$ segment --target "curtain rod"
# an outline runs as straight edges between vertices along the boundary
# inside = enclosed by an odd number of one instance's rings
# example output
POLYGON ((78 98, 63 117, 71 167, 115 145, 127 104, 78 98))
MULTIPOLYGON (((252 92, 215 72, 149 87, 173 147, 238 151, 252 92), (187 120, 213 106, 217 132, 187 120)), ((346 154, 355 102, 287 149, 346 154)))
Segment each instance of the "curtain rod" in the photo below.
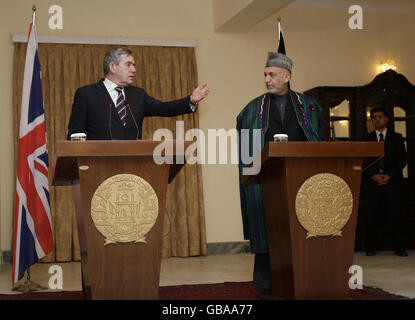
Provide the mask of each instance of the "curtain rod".
MULTIPOLYGON (((133 38, 111 37, 87 37, 65 36, 53 36, 49 35, 45 36, 41 36, 37 35, 37 43, 51 43, 74 44, 88 44, 123 45, 155 46, 178 47, 197 47, 197 40, 191 39, 166 39, 144 38, 133 38)), ((22 42, 27 42, 27 34, 13 34, 11 35, 13 43, 22 42)))

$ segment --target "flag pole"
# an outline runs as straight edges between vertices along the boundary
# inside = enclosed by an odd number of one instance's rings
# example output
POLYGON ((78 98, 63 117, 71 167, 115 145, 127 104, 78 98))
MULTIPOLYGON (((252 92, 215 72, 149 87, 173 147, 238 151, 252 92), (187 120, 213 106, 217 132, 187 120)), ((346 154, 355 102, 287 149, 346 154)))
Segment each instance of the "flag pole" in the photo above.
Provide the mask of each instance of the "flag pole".
MULTIPOLYGON (((282 33, 281 23, 282 19, 281 16, 279 16, 277 17, 278 25, 278 41, 277 52, 282 52, 280 53, 286 54, 285 50, 285 46, 282 33), (282 47, 281 44, 281 40, 282 42, 282 47)), ((288 87, 290 90, 290 82, 288 82, 288 87)))
MULTIPOLYGON (((30 266, 27 268, 26 279, 24 283, 19 285, 12 288, 13 291, 26 292, 24 293, 31 292, 41 290, 47 290, 48 288, 32 281, 31 280, 30 270, 30 266)), ((36 8, 35 4, 32 8, 32 28, 34 28, 36 16, 36 8)))
POLYGON ((282 20, 280 16, 279 15, 277 19, 278 23, 278 39, 280 42, 281 27, 281 20, 282 20))
POLYGON ((47 290, 48 288, 39 284, 35 283, 36 282, 31 281, 30 271, 30 267, 28 267, 27 270, 27 275, 26 279, 24 283, 17 286, 12 289, 14 291, 24 292, 26 293, 41 290, 47 290))
POLYGON ((35 25, 36 15, 36 7, 37 6, 33 5, 32 10, 32 23, 33 27, 35 25))

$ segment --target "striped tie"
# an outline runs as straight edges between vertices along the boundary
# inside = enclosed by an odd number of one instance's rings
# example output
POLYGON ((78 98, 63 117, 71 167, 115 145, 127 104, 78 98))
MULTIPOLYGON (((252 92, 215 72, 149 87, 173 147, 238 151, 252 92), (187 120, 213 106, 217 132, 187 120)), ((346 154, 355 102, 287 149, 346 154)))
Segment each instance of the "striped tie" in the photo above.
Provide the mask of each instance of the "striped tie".
POLYGON ((124 126, 126 125, 126 112, 125 99, 123 94, 122 93, 123 88, 118 86, 114 89, 118 92, 118 96, 116 104, 116 109, 119 116, 124 126))

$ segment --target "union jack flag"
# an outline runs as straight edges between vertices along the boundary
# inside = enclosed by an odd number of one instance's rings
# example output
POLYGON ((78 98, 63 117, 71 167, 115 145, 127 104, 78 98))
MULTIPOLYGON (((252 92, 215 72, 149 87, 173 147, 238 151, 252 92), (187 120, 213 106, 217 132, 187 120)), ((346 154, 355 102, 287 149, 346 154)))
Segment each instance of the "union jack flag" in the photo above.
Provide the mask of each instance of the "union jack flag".
POLYGON ((16 204, 14 220, 13 259, 13 271, 12 280, 14 284, 24 276, 25 270, 47 254, 53 249, 52 224, 50 210, 50 202, 48 176, 48 155, 46 143, 46 131, 44 107, 42 93, 40 67, 34 23, 30 23, 24 74, 18 150, 18 156, 16 190, 16 204))

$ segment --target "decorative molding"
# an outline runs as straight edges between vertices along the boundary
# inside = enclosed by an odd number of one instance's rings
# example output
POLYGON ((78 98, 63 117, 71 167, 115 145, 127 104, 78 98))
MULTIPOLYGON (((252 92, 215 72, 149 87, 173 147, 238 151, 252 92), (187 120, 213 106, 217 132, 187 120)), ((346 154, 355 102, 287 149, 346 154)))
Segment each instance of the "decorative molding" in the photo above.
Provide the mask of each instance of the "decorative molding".
MULTIPOLYGON (((38 34, 37 39, 38 43, 50 43, 73 44, 92 44, 115 45, 122 45, 155 46, 178 47, 197 47, 197 40, 191 39, 167 39, 145 38, 133 38, 111 37, 86 37, 64 36, 50 36, 52 35, 40 36, 38 34)), ((20 42, 27 42, 27 34, 12 34, 11 36, 13 43, 20 42)))
POLYGON ((356 1, 348 0, 297 0, 289 6, 298 7, 325 8, 344 9, 348 9, 352 5, 356 4, 362 6, 363 10, 374 11, 392 12, 401 13, 415 13, 415 4, 398 4, 391 1, 390 3, 376 3, 376 1, 359 1, 359 3, 356 3, 356 1))
POLYGON ((0 264, 11 264, 12 262, 12 252, 10 251, 0 251, 0 264))
POLYGON ((207 243, 207 254, 209 255, 220 254, 229 254, 250 253, 250 248, 249 241, 241 241, 239 242, 223 242, 211 243, 207 243))

